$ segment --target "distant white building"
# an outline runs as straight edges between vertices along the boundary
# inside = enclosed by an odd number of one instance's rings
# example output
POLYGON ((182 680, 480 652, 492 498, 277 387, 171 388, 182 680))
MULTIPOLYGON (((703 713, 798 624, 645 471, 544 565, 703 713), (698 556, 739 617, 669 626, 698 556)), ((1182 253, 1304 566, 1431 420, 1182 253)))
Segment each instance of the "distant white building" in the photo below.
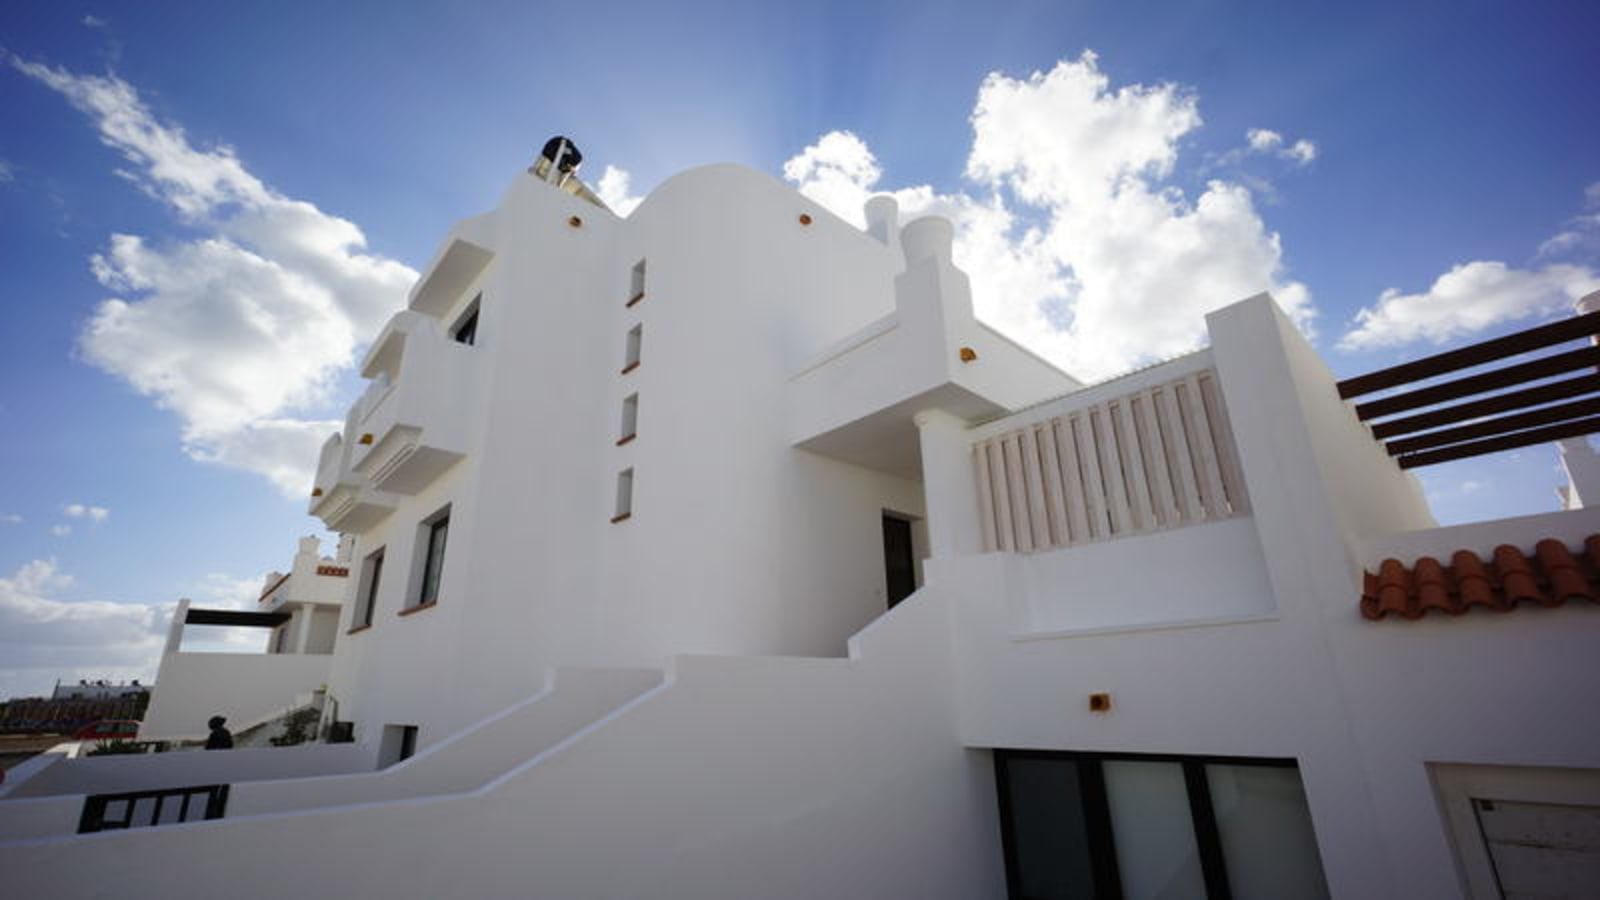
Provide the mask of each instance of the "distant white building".
POLYGON ((625 220, 534 173, 517 177, 493 212, 459 223, 361 364, 370 386, 322 452, 309 511, 353 540, 323 724, 354 743, 44 763, 0 802, 0 862, 19 891, 88 895, 115 861, 119 891, 153 895, 436 897, 1488 897, 1600 883, 1592 821, 1600 812, 1600 723, 1583 688, 1600 672, 1600 509, 1437 528, 1416 483, 1359 417, 1307 342, 1264 294, 1208 315, 1209 348, 1089 387, 978 322, 943 219, 899 223, 887 197, 869 203, 865 234, 764 174, 720 164, 670 178, 625 220), (157 797, 191 824, 76 836, 76 829, 148 824, 157 797))
POLYGON ((141 685, 138 678, 126 683, 112 682, 104 680, 81 680, 76 683, 56 683, 51 695, 51 700, 96 700, 132 697, 149 692, 153 686, 141 685))

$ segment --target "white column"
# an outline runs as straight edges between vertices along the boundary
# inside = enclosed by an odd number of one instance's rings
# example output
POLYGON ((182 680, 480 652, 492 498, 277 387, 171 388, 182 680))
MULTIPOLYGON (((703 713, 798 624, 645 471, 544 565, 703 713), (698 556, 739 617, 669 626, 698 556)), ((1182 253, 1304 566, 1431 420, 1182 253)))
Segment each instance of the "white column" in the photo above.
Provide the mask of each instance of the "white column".
POLYGON ((913 416, 920 438, 925 504, 927 513, 930 557, 936 558, 982 553, 980 531, 978 494, 971 455, 972 449, 965 421, 941 410, 924 410, 913 416))
POLYGON ((1562 498, 1564 508, 1574 509, 1592 505, 1600 505, 1600 457, 1591 446, 1587 435, 1560 440, 1558 444, 1561 462, 1568 476, 1567 490, 1562 498))
MULTIPOLYGON (((1568 485, 1557 491, 1564 509, 1575 509, 1590 505, 1600 505, 1600 456, 1592 449, 1587 436, 1578 436, 1557 441, 1562 465, 1568 477, 1568 485)), ((1581 316, 1600 310, 1600 291, 1594 291, 1574 302, 1574 313, 1581 316)), ((1591 336, 1591 343, 1600 346, 1600 335, 1591 336)))
POLYGON ((306 653, 313 620, 313 607, 304 603, 296 603, 292 611, 292 617, 287 626, 297 629, 294 641, 295 648, 293 652, 302 655, 306 653))
POLYGON ((177 603, 169 626, 169 630, 163 655, 171 655, 179 652, 187 614, 191 600, 187 598, 181 598, 177 603))

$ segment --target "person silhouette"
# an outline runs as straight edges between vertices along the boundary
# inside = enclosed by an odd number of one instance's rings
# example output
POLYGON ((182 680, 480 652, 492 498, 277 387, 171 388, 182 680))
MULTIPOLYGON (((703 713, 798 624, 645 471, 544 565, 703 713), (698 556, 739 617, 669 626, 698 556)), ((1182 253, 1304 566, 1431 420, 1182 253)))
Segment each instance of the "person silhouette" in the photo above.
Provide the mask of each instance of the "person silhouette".
POLYGON ((219 714, 209 718, 208 725, 211 731, 205 744, 205 750, 232 749, 234 745, 231 733, 224 726, 227 719, 219 714))

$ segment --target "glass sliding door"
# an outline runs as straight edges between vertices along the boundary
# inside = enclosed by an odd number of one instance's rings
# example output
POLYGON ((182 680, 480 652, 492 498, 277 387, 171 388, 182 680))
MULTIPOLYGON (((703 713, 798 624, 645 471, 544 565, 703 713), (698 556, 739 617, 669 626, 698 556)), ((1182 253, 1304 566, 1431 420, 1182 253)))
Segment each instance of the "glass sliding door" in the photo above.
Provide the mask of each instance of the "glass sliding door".
POLYGON ((1205 765, 1207 783, 1233 898, 1237 900, 1268 900, 1288 896, 1318 898, 1328 897, 1304 791, 1296 768, 1219 764, 1205 765))
POLYGON ((1108 760, 1102 764, 1118 867, 1126 900, 1164 900, 1207 896, 1182 763, 1108 760))
POLYGON ((1328 895, 1298 769, 1290 760, 995 750, 995 761, 1009 897, 1030 900, 1116 900, 1188 900, 1194 898, 1321 900, 1328 895))
POLYGON ((1051 760, 1019 759, 1009 766, 1003 803, 1009 803, 1012 837, 1011 850, 1020 897, 1096 897, 1094 874, 1082 786, 1076 765, 1061 765, 1051 760))

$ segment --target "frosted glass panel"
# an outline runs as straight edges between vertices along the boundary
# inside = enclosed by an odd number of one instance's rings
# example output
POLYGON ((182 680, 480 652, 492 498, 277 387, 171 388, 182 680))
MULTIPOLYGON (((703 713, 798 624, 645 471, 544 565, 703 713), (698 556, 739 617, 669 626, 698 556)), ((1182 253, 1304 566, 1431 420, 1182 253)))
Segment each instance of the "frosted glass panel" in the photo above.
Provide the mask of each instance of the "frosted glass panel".
POLYGON ((1013 848, 1016 858, 1019 894, 1030 900, 1067 900, 1094 897, 1094 886, 1088 846, 1088 833, 1075 762, 1061 760, 1013 759, 1007 763, 1013 848))
POLYGON ((1207 896, 1182 767, 1180 763, 1158 762, 1105 761, 1103 769, 1119 871, 1125 900, 1190 900, 1207 896))
POLYGON ((1298 769, 1286 767, 1206 765, 1206 773, 1233 898, 1237 900, 1292 900, 1329 897, 1298 769))

